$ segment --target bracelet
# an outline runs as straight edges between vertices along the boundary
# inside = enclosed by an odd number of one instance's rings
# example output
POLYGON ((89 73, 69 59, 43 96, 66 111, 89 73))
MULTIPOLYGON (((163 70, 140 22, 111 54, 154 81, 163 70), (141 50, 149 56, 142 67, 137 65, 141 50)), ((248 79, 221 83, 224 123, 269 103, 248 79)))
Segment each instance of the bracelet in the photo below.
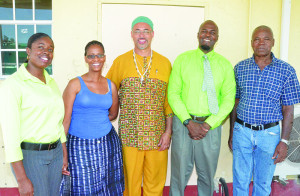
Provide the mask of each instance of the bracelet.
POLYGON ((285 139, 283 139, 279 140, 287 145, 289 145, 290 142, 289 141, 285 139))
POLYGON ((172 134, 165 132, 163 132, 169 134, 169 137, 172 138, 172 134))

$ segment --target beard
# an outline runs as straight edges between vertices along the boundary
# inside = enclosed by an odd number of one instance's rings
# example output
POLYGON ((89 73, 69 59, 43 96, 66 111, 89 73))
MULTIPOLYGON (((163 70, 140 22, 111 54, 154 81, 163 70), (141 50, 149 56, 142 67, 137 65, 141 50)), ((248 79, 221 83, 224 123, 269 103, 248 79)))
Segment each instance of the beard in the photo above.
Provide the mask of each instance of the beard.
POLYGON ((143 50, 147 48, 148 48, 149 44, 148 43, 141 45, 137 43, 136 46, 138 49, 143 50))
POLYGON ((204 50, 206 51, 210 50, 210 46, 204 45, 199 46, 204 50))
POLYGON ((143 46, 138 45, 137 48, 141 50, 143 50, 147 48, 148 46, 149 45, 143 46))

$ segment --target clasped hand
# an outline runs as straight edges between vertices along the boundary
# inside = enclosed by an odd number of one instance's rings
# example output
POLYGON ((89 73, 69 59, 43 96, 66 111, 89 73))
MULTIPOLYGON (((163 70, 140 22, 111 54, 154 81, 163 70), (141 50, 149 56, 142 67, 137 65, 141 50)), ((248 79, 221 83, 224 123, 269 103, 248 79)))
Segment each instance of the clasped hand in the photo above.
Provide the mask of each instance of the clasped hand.
POLYGON ((195 140, 199 140, 204 138, 211 127, 207 123, 203 122, 205 123, 198 123, 194 122, 191 120, 187 126, 189 132, 189 136, 193 139, 195 140))

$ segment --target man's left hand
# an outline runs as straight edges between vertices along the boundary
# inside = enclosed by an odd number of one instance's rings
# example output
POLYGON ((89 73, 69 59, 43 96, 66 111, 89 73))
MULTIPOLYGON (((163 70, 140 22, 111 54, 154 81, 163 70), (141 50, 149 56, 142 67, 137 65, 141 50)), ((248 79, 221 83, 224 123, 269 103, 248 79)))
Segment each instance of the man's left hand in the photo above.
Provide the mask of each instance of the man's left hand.
POLYGON ((191 121, 187 127, 189 131, 189 136, 194 140, 199 140, 204 138, 209 130, 210 130, 211 127, 206 122, 202 123, 198 123, 191 121), (193 124, 197 126, 196 127, 200 136, 195 136, 190 133, 192 133, 190 129, 195 129, 195 126, 191 128, 190 124, 193 125, 193 124))
POLYGON ((287 152, 288 148, 287 144, 283 143, 284 142, 279 142, 279 143, 276 148, 274 153, 272 159, 277 159, 274 162, 274 164, 280 163, 280 162, 284 161, 287 155, 287 152))
POLYGON ((158 151, 163 151, 169 148, 170 146, 171 138, 171 134, 167 132, 163 133, 160 139, 158 146, 160 147, 158 151))

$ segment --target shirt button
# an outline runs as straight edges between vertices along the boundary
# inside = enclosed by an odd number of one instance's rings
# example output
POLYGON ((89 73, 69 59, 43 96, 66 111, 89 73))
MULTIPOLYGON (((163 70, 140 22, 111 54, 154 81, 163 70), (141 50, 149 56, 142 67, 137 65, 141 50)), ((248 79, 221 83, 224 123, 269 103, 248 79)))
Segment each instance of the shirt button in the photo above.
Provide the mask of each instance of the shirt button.
POLYGON ((97 141, 97 143, 100 143, 100 141, 97 141))

